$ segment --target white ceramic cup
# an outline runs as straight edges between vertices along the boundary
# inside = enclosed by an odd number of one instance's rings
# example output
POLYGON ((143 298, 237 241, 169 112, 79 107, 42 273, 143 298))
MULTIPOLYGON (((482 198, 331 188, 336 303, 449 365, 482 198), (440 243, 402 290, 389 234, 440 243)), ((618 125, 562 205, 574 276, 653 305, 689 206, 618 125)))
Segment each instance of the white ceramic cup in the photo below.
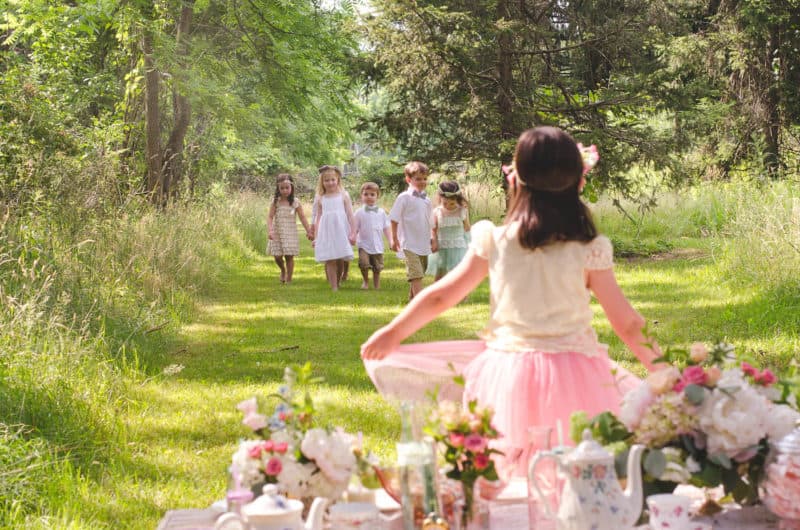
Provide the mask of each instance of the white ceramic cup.
POLYGON ((660 530, 664 529, 677 530, 688 530, 692 528, 689 509, 691 501, 690 497, 672 494, 655 494, 647 497, 647 504, 649 512, 649 525, 652 530, 660 530))
POLYGON ((329 508, 328 519, 333 529, 340 530, 372 530, 377 528, 381 525, 380 512, 375 504, 364 502, 347 502, 343 503, 337 503, 329 508))

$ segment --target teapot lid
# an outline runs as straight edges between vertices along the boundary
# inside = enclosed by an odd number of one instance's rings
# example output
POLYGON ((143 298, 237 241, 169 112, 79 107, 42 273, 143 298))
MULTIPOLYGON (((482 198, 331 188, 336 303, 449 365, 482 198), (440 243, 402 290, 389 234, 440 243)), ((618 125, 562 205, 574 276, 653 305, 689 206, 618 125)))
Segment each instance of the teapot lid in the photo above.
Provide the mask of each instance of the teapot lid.
POLYGON ((777 450, 784 454, 800 454, 800 420, 798 420, 793 430, 773 444, 777 450))
POLYGON ((242 508, 242 512, 247 516, 278 515, 296 511, 302 511, 303 504, 300 501, 290 500, 279 494, 277 487, 273 484, 266 484, 263 488, 263 494, 253 501, 242 508))
POLYGON ((584 429, 581 442, 574 450, 570 452, 567 458, 572 462, 591 461, 608 460, 614 457, 597 442, 593 438, 590 429, 584 429))

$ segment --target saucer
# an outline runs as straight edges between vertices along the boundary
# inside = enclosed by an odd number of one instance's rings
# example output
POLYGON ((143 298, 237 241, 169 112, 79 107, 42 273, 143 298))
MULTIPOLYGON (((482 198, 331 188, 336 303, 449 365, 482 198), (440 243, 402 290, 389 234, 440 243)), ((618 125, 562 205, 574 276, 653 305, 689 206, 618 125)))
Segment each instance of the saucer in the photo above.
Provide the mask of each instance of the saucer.
MULTIPOLYGON (((707 523, 703 523, 691 522, 685 530, 713 530, 714 527, 707 523)), ((635 530, 659 530, 658 528, 654 528, 648 524, 644 524, 641 526, 637 526, 635 530)))

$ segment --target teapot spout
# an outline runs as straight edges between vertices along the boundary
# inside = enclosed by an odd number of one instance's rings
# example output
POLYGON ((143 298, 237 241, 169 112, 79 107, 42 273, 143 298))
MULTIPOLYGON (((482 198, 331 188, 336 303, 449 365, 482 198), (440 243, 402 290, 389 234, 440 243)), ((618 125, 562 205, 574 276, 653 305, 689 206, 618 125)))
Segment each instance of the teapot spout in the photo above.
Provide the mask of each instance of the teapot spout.
POLYGON ((624 493, 630 508, 630 513, 635 514, 634 521, 638 520, 641 513, 643 502, 642 473, 641 475, 641 459, 645 446, 637 444, 631 447, 628 457, 627 468, 627 485, 624 493))
POLYGON ((328 498, 317 497, 314 500, 309 511, 304 527, 305 530, 323 530, 323 516, 329 502, 328 498))

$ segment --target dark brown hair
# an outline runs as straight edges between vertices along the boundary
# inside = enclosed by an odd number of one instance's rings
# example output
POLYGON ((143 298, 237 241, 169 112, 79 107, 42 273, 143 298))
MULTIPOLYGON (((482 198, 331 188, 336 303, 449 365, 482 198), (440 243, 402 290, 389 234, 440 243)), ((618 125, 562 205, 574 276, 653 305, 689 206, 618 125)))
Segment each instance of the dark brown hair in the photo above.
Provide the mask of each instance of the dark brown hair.
POLYGON ((537 127, 523 132, 518 140, 514 153, 517 181, 506 222, 520 222, 520 229, 518 235, 520 244, 525 248, 534 249, 557 241, 592 241, 598 234, 588 209, 578 195, 583 169, 583 161, 576 143, 569 134, 555 127, 537 127))
POLYGON ((294 204, 295 185, 292 176, 286 173, 277 175, 274 195, 273 202, 275 204, 277 204, 280 198, 279 186, 281 182, 286 181, 290 182, 292 191, 287 199, 290 205, 294 204))
POLYGON ((458 205, 462 207, 468 206, 468 203, 457 181, 452 180, 450 181, 444 181, 439 184, 438 189, 438 193, 441 198, 450 198, 455 199, 458 205))

